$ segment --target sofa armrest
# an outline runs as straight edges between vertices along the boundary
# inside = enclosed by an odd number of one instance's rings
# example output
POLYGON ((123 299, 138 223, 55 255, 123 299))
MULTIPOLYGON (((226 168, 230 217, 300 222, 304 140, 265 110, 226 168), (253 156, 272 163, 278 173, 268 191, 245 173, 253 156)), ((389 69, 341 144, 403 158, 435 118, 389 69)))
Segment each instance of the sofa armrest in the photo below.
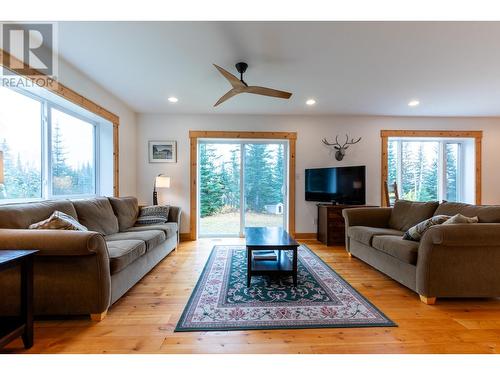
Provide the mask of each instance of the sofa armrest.
POLYGON ((75 256, 90 255, 100 253, 108 257, 107 247, 104 238, 100 233, 88 231, 48 230, 20 229, 0 229, 0 249, 34 249, 39 250, 38 256, 75 256))
MULTIPOLYGON (((40 251, 35 255, 34 274, 34 307, 36 315, 100 314, 106 311, 110 304, 111 298, 111 283, 109 254, 105 240, 101 234, 93 232, 58 230, 0 229, 0 249, 36 249, 40 251)), ((19 300, 18 296, 19 278, 16 269, 11 272, 1 272, 0 277, 0 285, 7 285, 9 288, 0 288, 0 301, 8 301, 0 306, 0 316, 15 314, 19 309, 19 300)))
POLYGON ((346 228, 350 226, 364 226, 382 228, 387 228, 390 217, 391 216, 392 208, 388 207, 368 207, 364 208, 352 208, 344 209, 342 212, 345 222, 346 228))
POLYGON ((477 224, 467 224, 437 225, 432 227, 424 234, 419 245, 417 267, 416 282, 417 292, 422 295, 433 297, 495 297, 500 296, 500 223, 481 223, 477 224))
POLYGON ((169 214, 168 217, 168 221, 171 222, 175 222, 180 223, 181 209, 180 207, 176 206, 170 206, 169 214))
POLYGON ((169 222, 176 222, 177 224, 177 230, 178 244, 180 241, 181 219, 181 216, 182 212, 181 207, 175 206, 170 206, 168 221, 169 222))

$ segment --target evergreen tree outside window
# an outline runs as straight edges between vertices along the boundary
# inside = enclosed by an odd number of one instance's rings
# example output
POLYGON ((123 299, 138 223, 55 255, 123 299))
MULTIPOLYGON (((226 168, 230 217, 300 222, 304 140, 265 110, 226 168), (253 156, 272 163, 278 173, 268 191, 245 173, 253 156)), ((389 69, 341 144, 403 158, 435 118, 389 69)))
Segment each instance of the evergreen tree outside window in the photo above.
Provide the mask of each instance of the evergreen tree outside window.
POLYGON ((446 150, 445 154, 446 160, 446 200, 451 201, 457 201, 459 198, 459 186, 460 182, 458 178, 459 178, 459 168, 460 148, 460 144, 456 143, 447 143, 446 146, 446 150))
POLYGON ((95 178, 94 143, 95 137, 93 124, 85 121, 54 108, 51 109, 52 139, 52 187, 53 195, 73 196, 74 195, 90 195, 95 194, 95 178))
POLYGON ((220 166, 221 170, 218 171, 218 163, 221 156, 217 154, 214 145, 208 144, 200 144, 200 157, 199 161, 200 167, 200 215, 202 218, 208 216, 218 213, 224 206, 224 201, 223 199, 225 191, 234 187, 223 184, 223 180, 227 180, 227 173, 223 166, 220 166))

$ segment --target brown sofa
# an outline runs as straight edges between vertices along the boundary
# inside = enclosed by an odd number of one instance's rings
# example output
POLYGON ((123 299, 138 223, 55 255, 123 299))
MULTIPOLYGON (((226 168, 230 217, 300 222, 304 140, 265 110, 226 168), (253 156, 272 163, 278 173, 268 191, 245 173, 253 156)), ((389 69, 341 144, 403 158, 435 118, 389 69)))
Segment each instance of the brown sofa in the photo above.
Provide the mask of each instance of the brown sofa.
POLYGON ((500 297, 500 206, 479 206, 450 202, 431 202, 421 203, 405 201, 397 201, 394 208, 364 208, 344 209, 343 214, 346 224, 346 247, 348 252, 419 294, 424 303, 433 304, 437 297, 500 297), (454 224, 433 226, 425 232, 420 242, 404 240, 402 236, 407 229, 421 221, 436 215, 454 215, 458 213, 471 217, 476 216, 480 219, 478 224, 454 224))
MULTIPOLYGON (((144 226, 134 226, 139 212, 137 199, 133 197, 115 198, 100 197, 92 199, 70 201, 66 200, 4 205, 0 206, 0 249, 38 249, 34 265, 34 315, 71 315, 90 314, 93 320, 101 320, 105 315, 109 307, 122 296, 168 254, 178 246, 181 211, 179 207, 170 206, 168 223, 144 226), (75 218, 90 231, 48 230, 27 229, 31 224, 46 219, 56 210, 61 211, 75 218)), ((0 315, 14 315, 19 309, 19 278, 17 270, 0 273, 0 315)))

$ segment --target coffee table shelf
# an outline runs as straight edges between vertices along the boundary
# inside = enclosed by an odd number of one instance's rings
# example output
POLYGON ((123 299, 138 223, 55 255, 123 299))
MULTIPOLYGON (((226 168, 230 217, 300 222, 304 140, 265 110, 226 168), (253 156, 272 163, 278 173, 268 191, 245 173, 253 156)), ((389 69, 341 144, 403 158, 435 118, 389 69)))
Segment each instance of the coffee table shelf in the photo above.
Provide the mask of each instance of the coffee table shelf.
POLYGON ((294 286, 297 286, 297 267, 298 257, 297 253, 299 244, 281 227, 250 227, 245 229, 247 257, 247 286, 249 287, 251 283, 251 277, 264 275, 293 276, 294 286), (278 260, 255 260, 252 255, 253 251, 258 251, 261 250, 272 250, 278 253, 278 260), (292 259, 282 252, 289 250, 293 252, 292 259))
POLYGON ((291 259, 283 253, 277 260, 258 260, 252 259, 252 275, 256 275, 257 273, 264 274, 278 272, 288 272, 293 273, 293 263, 291 259))

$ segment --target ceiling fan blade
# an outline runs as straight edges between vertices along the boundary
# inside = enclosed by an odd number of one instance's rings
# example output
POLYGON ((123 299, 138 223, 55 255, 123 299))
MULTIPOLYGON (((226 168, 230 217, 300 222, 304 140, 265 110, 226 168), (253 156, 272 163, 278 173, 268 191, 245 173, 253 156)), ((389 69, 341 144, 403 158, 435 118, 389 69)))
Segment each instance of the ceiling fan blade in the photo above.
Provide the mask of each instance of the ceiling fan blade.
POLYGON ((214 107, 215 107, 226 101, 232 97, 240 93, 241 93, 241 91, 233 88, 221 97, 214 105, 214 107))
POLYGON ((292 93, 287 92, 273 89, 259 86, 248 86, 243 89, 243 93, 244 92, 261 95, 275 97, 285 99, 289 99, 292 95, 292 93))
POLYGON ((238 78, 224 69, 219 66, 215 64, 213 64, 216 68, 229 82, 231 84, 233 88, 242 88, 246 87, 238 78))

